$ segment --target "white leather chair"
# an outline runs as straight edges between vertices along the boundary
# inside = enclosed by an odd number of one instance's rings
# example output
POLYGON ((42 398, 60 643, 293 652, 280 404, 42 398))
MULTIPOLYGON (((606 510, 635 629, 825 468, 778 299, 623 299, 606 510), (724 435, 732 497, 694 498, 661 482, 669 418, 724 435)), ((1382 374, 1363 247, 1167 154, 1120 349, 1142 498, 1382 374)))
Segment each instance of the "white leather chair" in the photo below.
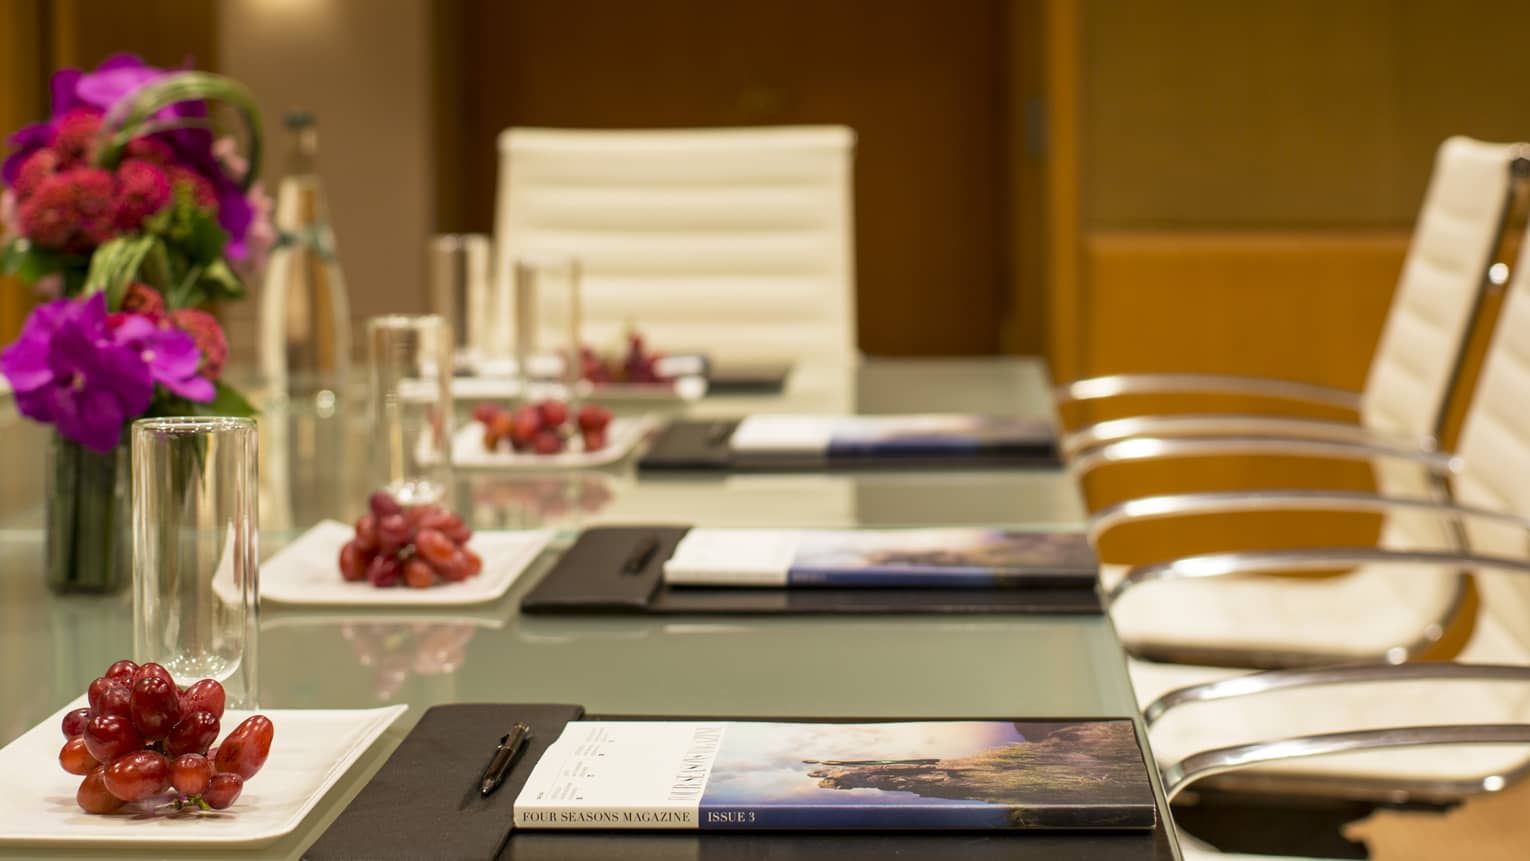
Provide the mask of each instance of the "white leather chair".
MULTIPOLYGON (((1256 579, 1141 591, 1111 613, 1119 632, 1133 655, 1161 661, 1263 668, 1378 659, 1401 660, 1430 648, 1467 597, 1465 578, 1447 569, 1418 563, 1411 577, 1399 577, 1396 570, 1361 565, 1344 576, 1306 579, 1256 579), (1355 607, 1368 608, 1363 617, 1355 618, 1355 607)), ((1275 439, 1257 436, 1182 438, 1141 437, 1107 444, 1075 457, 1076 469, 1111 461, 1268 453, 1371 460, 1381 496, 1422 500, 1441 497, 1444 478, 1459 461, 1448 453, 1424 450, 1404 442, 1378 442, 1368 427, 1358 425, 1350 438, 1275 439)), ((1373 495, 1253 490, 1249 491, 1155 496, 1129 501, 1092 514, 1089 529, 1096 540, 1118 525, 1162 518, 1240 511, 1249 513, 1304 507, 1376 510, 1373 495)), ((1392 369, 1379 360, 1367 398, 1376 421, 1392 428, 1424 428, 1444 406, 1444 393, 1423 383, 1413 405, 1400 381, 1417 361, 1441 370, 1440 357, 1420 348, 1386 348, 1394 333, 1426 329, 1407 308, 1427 293, 1440 303, 1450 298, 1439 281, 1432 293, 1414 284, 1415 296, 1395 311, 1379 356, 1391 355, 1392 369)), ((1461 549, 1456 527, 1428 505, 1389 505, 1379 545, 1386 548, 1461 549)), ((1475 165, 1487 146, 1453 139, 1444 148, 1430 193, 1431 201, 1454 194, 1458 153, 1475 165)), ((1507 362, 1516 336, 1501 329, 1491 345, 1493 360, 1507 362)), ((1509 146, 1500 146, 1502 181, 1487 191, 1495 200, 1507 194, 1509 146)), ((1114 588, 1127 573, 1122 566, 1105 565, 1100 576, 1106 589, 1114 588)), ((1523 284, 1530 258, 1522 254, 1505 276, 1523 284)), ((1448 220, 1430 202, 1424 222, 1448 220)), ((1503 231, 1480 226, 1480 239, 1503 231)), ((1409 269, 1427 268, 1416 253, 1409 269)), ((1455 345, 1444 350, 1454 364, 1455 345)))
POLYGON ((1102 457, 1095 448, 1138 437, 1172 438, 1234 435, 1293 441, 1338 441, 1375 442, 1426 449, 1436 445, 1468 335, 1511 209, 1511 184, 1523 189, 1530 174, 1530 148, 1523 144, 1494 144, 1453 136, 1440 146, 1391 309, 1362 393, 1291 381, 1209 374, 1122 374, 1078 380, 1058 386, 1054 393, 1058 407, 1142 394, 1241 395, 1348 409, 1356 414, 1357 422, 1249 414, 1203 414, 1131 416, 1077 428, 1062 439, 1062 448, 1081 473, 1131 454, 1134 460, 1153 456, 1151 451, 1118 445, 1102 457))
MULTIPOLYGON (((1326 619, 1331 641, 1343 641, 1350 629, 1361 627, 1390 600, 1405 601, 1422 584, 1470 571, 1482 596, 1475 627, 1456 664, 1414 664, 1289 670, 1253 675, 1226 668, 1131 661, 1132 680, 1150 723, 1154 754, 1165 768, 1197 751, 1315 733, 1372 732, 1405 726, 1478 725, 1445 737, 1472 744, 1367 751, 1275 764, 1261 761, 1244 783, 1268 791, 1325 791, 1357 797, 1446 801, 1472 791, 1494 791, 1530 774, 1530 751, 1510 739, 1530 738, 1530 528, 1530 306, 1530 244, 1523 244, 1456 453, 1442 470, 1452 490, 1452 500, 1329 492, 1184 495, 1147 517, 1168 512, 1289 509, 1398 512, 1439 517, 1458 528, 1466 549, 1321 548, 1210 554, 1133 568, 1118 578, 1108 592, 1113 619, 1124 619, 1135 596, 1199 589, 1197 613, 1222 613, 1226 626, 1259 625, 1264 617, 1301 618, 1292 605, 1277 606, 1272 596, 1308 588, 1307 582, 1238 580, 1238 576, 1282 570, 1359 566, 1358 579, 1395 584, 1391 591, 1348 597, 1326 619), (1260 587, 1262 604, 1238 587, 1260 587), (1217 590, 1226 602, 1215 607, 1217 590)), ((1353 456, 1369 457, 1368 447, 1353 444, 1353 456)), ((1183 625, 1198 625, 1196 616, 1180 616, 1183 625)), ((1308 601, 1304 611, 1315 612, 1320 602, 1308 601)))
MULTIPOLYGON (((618 344, 629 325, 639 328, 653 348, 667 352, 695 350, 730 360, 790 359, 843 364, 856 357, 852 199, 853 131, 840 126, 626 131, 513 128, 501 133, 495 257, 496 291, 507 309, 514 260, 577 256, 583 268, 583 340, 608 349, 618 344)), ((567 311, 560 296, 538 297, 542 348, 566 344, 567 311)), ((499 319, 495 337, 508 344, 511 322, 499 319)))

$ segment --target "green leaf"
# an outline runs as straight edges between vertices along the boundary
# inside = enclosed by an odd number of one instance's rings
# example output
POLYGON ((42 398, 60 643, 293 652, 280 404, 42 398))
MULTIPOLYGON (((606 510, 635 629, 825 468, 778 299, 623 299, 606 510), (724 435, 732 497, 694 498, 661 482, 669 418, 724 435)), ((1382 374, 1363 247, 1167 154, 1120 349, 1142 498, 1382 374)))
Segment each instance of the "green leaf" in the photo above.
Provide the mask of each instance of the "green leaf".
POLYGON ((207 210, 197 209, 192 211, 189 221, 190 233, 182 243, 190 259, 198 263, 209 263, 220 259, 229 238, 228 234, 207 210))
POLYGON ((247 191, 259 172, 262 136, 259 109, 251 92, 234 80, 205 72, 186 70, 164 76, 135 90, 129 98, 120 100, 107 115, 102 126, 103 144, 98 148, 97 164, 113 169, 120 160, 127 143, 136 137, 153 132, 153 116, 166 107, 185 101, 208 101, 226 103, 238 113, 246 127, 248 171, 241 181, 242 188, 247 191))
POLYGON ((240 299, 246 295, 246 289, 243 283, 224 260, 220 257, 209 264, 200 272, 200 281, 206 293, 215 300, 224 299, 240 299))
POLYGON ((0 256, 0 274, 14 275, 27 283, 33 283, 46 276, 67 271, 72 268, 82 268, 86 259, 78 255, 70 255, 36 246, 23 237, 6 244, 0 256))
POLYGON ((151 235, 129 235, 115 238, 99 246, 92 255, 83 290, 85 295, 101 292, 106 292, 108 309, 118 309, 127 288, 136 278, 141 265, 159 239, 151 235))

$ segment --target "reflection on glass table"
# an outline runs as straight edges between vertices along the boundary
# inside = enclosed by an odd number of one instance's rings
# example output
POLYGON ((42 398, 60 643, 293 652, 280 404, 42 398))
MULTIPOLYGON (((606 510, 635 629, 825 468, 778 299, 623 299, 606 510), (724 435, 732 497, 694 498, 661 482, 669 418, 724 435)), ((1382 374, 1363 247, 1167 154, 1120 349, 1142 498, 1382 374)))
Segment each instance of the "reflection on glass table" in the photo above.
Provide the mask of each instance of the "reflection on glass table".
MULTIPOLYGON (((1119 645, 1104 616, 736 617, 522 617, 517 611, 520 597, 539 580, 579 528, 606 523, 805 527, 998 525, 1050 529, 1079 524, 1084 514, 1066 473, 1044 470, 782 475, 637 476, 629 462, 607 469, 456 476, 451 500, 475 528, 553 528, 558 538, 501 599, 459 611, 261 608, 261 703, 272 708, 353 708, 406 702, 411 708, 290 838, 271 848, 276 857, 297 857, 349 800, 428 706, 448 702, 565 702, 582 704, 595 714, 1025 718, 1040 716, 1122 716, 1134 714, 1134 702, 1119 645)), ((0 613, 0 744, 14 738, 77 695, 105 666, 131 649, 131 610, 126 594, 96 598, 56 598, 44 587, 40 491, 11 470, 0 476, 0 613)), ((685 415, 738 416, 753 412, 954 411, 1043 415, 1050 409, 1040 363, 1022 360, 870 361, 859 368, 797 369, 784 395, 708 397, 686 408, 685 415)), ((346 398, 343 407, 326 416, 272 409, 261 414, 261 552, 263 560, 324 517, 351 524, 366 509, 368 425, 363 398, 346 398)), ((30 429, 0 415, 0 432, 26 446, 30 429)), ((10 452, 6 465, 28 470, 27 457, 10 452)))

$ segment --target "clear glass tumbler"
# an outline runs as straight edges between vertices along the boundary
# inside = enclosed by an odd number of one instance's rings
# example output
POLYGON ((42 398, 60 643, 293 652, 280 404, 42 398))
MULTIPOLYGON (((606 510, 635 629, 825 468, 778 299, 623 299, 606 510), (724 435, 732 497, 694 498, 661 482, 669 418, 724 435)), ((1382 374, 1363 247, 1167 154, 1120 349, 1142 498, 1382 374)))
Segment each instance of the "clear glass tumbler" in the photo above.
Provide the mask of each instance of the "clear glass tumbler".
POLYGON ((203 678, 217 679, 225 686, 230 704, 246 709, 257 705, 258 587, 258 447, 254 419, 215 416, 138 419, 132 426, 134 660, 159 662, 184 684, 203 678))
POLYGON ((579 258, 555 255, 517 258, 513 270, 516 362, 528 399, 551 396, 571 396, 582 374, 582 266, 579 258))
POLYGON ((454 342, 450 325, 439 315, 412 316, 390 315, 370 319, 367 324, 370 365, 370 399, 374 453, 371 461, 378 473, 376 484, 405 505, 445 502, 450 483, 453 422, 451 386, 454 342))

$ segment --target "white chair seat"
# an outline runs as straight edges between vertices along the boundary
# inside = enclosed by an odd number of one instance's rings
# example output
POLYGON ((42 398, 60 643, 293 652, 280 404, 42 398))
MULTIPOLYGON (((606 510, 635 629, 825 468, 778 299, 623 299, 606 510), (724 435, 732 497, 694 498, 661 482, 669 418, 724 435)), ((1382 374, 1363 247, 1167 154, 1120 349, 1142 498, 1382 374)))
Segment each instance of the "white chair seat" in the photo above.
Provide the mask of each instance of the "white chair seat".
MULTIPOLYGON (((1420 681, 1312 687, 1177 707, 1152 727, 1151 742, 1157 762, 1163 767, 1207 749, 1301 735, 1429 723, 1530 722, 1530 684, 1506 683, 1420 681)), ((1272 771, 1351 778, 1468 780, 1509 773, 1530 763, 1530 751, 1523 746, 1459 746, 1346 754, 1285 762, 1267 767, 1272 771)), ((1244 674, 1235 669, 1131 661, 1128 668, 1140 704, 1144 706, 1170 690, 1244 674)), ((1491 615, 1482 614, 1460 662, 1530 664, 1530 652, 1491 615)))
MULTIPOLYGON (((1272 577, 1151 583, 1132 588, 1111 609, 1111 618, 1123 642, 1131 645, 1228 649, 1238 651, 1273 651, 1373 659, 1396 646, 1413 644, 1427 627, 1440 621, 1449 612, 1458 587, 1455 573, 1432 566, 1387 566, 1382 569, 1362 566, 1344 575, 1320 578, 1272 577)), ((1123 577, 1126 566, 1104 565, 1101 571, 1102 587, 1108 589, 1123 577)))

